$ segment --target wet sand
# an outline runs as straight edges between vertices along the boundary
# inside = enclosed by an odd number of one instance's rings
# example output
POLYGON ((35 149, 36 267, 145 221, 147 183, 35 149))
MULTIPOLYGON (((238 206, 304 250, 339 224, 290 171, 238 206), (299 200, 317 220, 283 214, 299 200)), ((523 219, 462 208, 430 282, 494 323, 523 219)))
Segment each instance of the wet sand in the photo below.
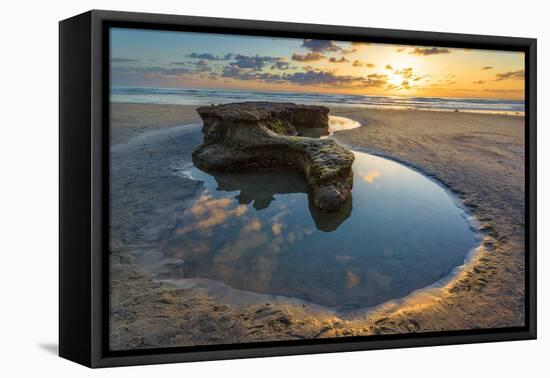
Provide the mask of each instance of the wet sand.
MULTIPOLYGON (((192 150, 202 137, 199 126, 172 126, 196 123, 199 119, 192 106, 128 104, 113 104, 111 139, 114 147, 111 154, 112 191, 111 300, 111 349, 126 349, 346 336, 521 326, 524 322, 524 118, 520 116, 405 110, 378 110, 354 108, 332 108, 331 114, 350 118, 363 124, 360 128, 336 133, 334 137, 357 150, 389 157, 414 167, 444 184, 455 193, 480 223, 480 230, 486 235, 479 250, 459 272, 441 285, 413 293, 406 298, 369 309, 343 313, 295 299, 243 292, 206 279, 185 279, 156 281, 138 268, 150 249, 155 247, 170 224, 166 217, 185 207, 187 199, 201 189, 195 181, 165 180, 160 184, 155 178, 170 176, 174 156, 192 150), (155 212, 149 208, 154 200, 155 212)), ((190 164, 182 156, 177 165, 190 164)))

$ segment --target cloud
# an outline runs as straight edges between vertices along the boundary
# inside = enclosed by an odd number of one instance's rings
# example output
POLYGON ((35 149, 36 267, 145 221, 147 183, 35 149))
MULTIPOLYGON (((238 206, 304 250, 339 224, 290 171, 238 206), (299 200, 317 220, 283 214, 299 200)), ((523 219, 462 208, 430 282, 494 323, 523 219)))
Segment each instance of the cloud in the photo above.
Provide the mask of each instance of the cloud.
POLYGON ((333 41, 327 40, 304 39, 302 46, 303 47, 311 51, 320 53, 325 52, 337 52, 342 51, 342 48, 335 44, 333 41))
POLYGON ((115 63, 132 63, 139 62, 139 60, 138 59, 120 58, 112 58, 111 57, 110 62, 115 63))
POLYGON ((474 81, 471 83, 476 84, 483 84, 486 82, 483 80, 476 80, 478 81, 474 81))
POLYGON ((287 83, 304 86, 314 85, 321 86, 329 86, 333 87, 340 86, 350 86, 360 88, 365 88, 384 87, 387 83, 387 75, 372 74, 365 77, 346 75, 339 75, 334 71, 309 70, 290 74, 285 73, 281 74, 274 74, 266 72, 259 72, 230 65, 223 70, 222 77, 240 80, 255 80, 267 82, 287 83))
MULTIPOLYGON (((400 84, 396 84, 390 83, 388 82, 385 88, 386 91, 394 90, 396 89, 405 90, 409 90, 413 88, 415 86, 411 85, 411 80, 402 80, 400 84)), ((421 77, 417 78, 420 79, 421 77)), ((421 88, 419 87, 418 87, 416 88, 421 88)))
POLYGON ((354 60, 352 64, 352 66, 357 67, 363 67, 374 68, 375 66, 374 64, 365 62, 362 62, 358 60, 354 60))
POLYGON ((273 69, 286 70, 290 68, 289 62, 288 62, 282 60, 275 62, 271 67, 271 69, 273 69))
POLYGON ((366 77, 370 78, 377 79, 387 79, 387 75, 383 74, 379 74, 373 73, 374 74, 370 74, 366 77))
POLYGON ((229 53, 224 55, 225 56, 219 56, 209 53, 198 53, 194 52, 192 53, 187 55, 187 57, 195 59, 211 60, 212 61, 228 60, 232 59, 233 55, 233 54, 229 53))
POLYGON ((525 72, 523 68, 522 70, 505 72, 503 73, 498 73, 494 76, 496 77, 495 81, 508 80, 519 80, 524 78, 525 72))
POLYGON ((207 61, 205 60, 200 60, 196 62, 195 61, 194 65, 197 69, 199 71, 203 72, 210 71, 212 70, 207 61))
POLYGON ((258 74, 257 79, 261 81, 268 82, 282 82, 284 81, 284 77, 283 75, 267 73, 260 73, 262 74, 258 74))
POLYGON ((296 72, 292 74, 285 77, 289 82, 300 85, 327 85, 349 84, 353 82, 353 77, 349 76, 336 76, 333 72, 329 71, 319 71, 309 70, 304 72, 296 72))
POLYGON ((445 54, 452 52, 449 49, 445 48, 434 47, 428 48, 420 48, 416 47, 413 51, 409 52, 409 54, 426 56, 430 55, 445 54))
POLYGON ((292 60, 302 62, 309 62, 318 61, 326 58, 325 56, 318 52, 311 52, 306 54, 302 54, 294 53, 291 58, 292 60))
POLYGON ((406 80, 405 80, 401 83, 401 87, 406 90, 411 89, 410 83, 406 80))
POLYGON ((279 82, 283 80, 283 76, 278 74, 273 74, 265 72, 259 72, 253 69, 241 68, 235 65, 230 65, 225 67, 221 75, 222 77, 248 81, 253 80, 268 82, 279 82))
POLYGON ((344 57, 339 58, 341 59, 334 58, 336 57, 331 57, 329 60, 329 62, 334 63, 349 63, 349 61, 344 57))
POLYGON ((212 69, 207 61, 203 59, 193 62, 178 61, 169 63, 169 65, 181 66, 194 67, 195 67, 196 71, 203 72, 211 71, 212 69))
POLYGON ((240 54, 234 56, 235 61, 230 64, 239 68, 245 68, 257 70, 261 70, 265 65, 267 63, 274 63, 279 62, 284 60, 280 57, 262 56, 257 55, 253 56, 249 56, 240 54))
POLYGON ((407 68, 406 68, 399 70, 394 70, 394 74, 400 75, 401 76, 406 79, 410 79, 413 75, 413 68, 411 67, 407 68))
POLYGON ((391 65, 387 64, 385 67, 385 69, 389 70, 393 70, 393 67, 391 65))
POLYGON ((227 78, 232 78, 242 80, 254 80, 258 77, 258 73, 247 69, 242 69, 235 65, 231 65, 224 68, 221 76, 227 78))
POLYGON ((404 48, 398 48, 397 47, 396 52, 400 53, 404 51, 406 49, 404 48))
MULTIPOLYGON (((429 76, 430 75, 421 75, 423 76, 418 76, 414 78, 413 77, 413 81, 418 81, 423 79, 429 76)), ((428 81, 430 80, 425 80, 428 81)))
POLYGON ((480 70, 489 70, 495 68, 492 66, 483 66, 485 67, 481 67, 480 70))
POLYGON ((343 85, 364 88, 382 87, 387 84, 387 79, 386 75, 373 74, 366 77, 346 75, 338 75, 332 71, 316 71, 310 70, 303 72, 298 72, 288 75, 283 76, 283 79, 291 83, 301 85, 317 85, 338 86, 343 85))

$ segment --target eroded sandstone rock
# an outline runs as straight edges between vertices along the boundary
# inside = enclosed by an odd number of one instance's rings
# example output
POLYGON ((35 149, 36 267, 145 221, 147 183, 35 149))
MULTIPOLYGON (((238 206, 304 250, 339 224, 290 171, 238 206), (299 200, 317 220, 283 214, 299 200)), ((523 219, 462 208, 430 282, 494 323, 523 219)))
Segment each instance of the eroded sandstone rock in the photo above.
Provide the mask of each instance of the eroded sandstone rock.
POLYGON ((197 108, 197 110, 203 121, 204 142, 193 153, 193 160, 196 166, 206 171, 243 172, 292 168, 303 172, 311 188, 315 205, 324 212, 337 211, 350 196, 353 183, 353 176, 351 168, 354 158, 353 153, 329 139, 317 139, 298 136, 301 129, 322 128, 328 132, 328 108, 321 106, 299 105, 288 103, 254 102, 245 102, 197 108))

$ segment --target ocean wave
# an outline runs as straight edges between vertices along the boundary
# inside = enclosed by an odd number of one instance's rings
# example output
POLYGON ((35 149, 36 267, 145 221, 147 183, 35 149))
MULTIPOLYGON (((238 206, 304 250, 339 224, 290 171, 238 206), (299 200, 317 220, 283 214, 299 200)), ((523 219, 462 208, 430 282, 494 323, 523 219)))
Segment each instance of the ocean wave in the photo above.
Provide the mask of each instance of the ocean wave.
POLYGON ((111 102, 120 102, 191 105, 205 105, 243 101, 266 101, 289 102, 335 106, 351 106, 428 109, 441 110, 483 111, 498 112, 525 112, 524 100, 468 98, 419 97, 375 96, 348 94, 336 94, 293 92, 276 92, 229 90, 207 89, 157 88, 114 87, 111 90, 111 102))

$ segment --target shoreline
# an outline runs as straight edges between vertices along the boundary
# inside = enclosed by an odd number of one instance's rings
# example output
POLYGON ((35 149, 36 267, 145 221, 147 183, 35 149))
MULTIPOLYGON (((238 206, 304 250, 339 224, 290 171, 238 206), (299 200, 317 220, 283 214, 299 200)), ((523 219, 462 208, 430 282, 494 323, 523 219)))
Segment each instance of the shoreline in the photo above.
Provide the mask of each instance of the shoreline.
MULTIPOLYGON (((499 261, 493 257, 500 247, 498 226, 489 224, 495 216, 487 218, 480 210, 480 205, 470 200, 472 196, 447 178, 438 176, 433 170, 399 157, 395 152, 389 154, 380 144, 378 150, 365 143, 358 147, 356 143, 351 143, 354 149, 396 161, 418 171, 452 193, 453 201, 457 196, 462 210, 479 218, 479 229, 484 234, 477 251, 450 275, 425 288, 419 289, 402 298, 386 302, 374 307, 342 313, 301 301, 275 300, 274 296, 268 296, 271 301, 265 305, 265 294, 250 293, 263 298, 239 305, 237 298, 251 296, 231 293, 226 289, 217 289, 209 291, 204 279, 184 279, 186 284, 181 286, 155 281, 134 272, 130 265, 114 263, 119 278, 112 289, 116 292, 131 290, 133 283, 142 286, 152 302, 147 309, 147 302, 142 301, 137 305, 128 304, 128 300, 114 299, 121 305, 133 307, 139 314, 153 316, 152 307, 158 306, 159 298, 163 298, 164 324, 171 323, 166 332, 171 333, 170 346, 199 344, 281 340, 317 337, 336 337, 346 335, 361 335, 465 329, 503 324, 519 324, 524 320, 518 316, 520 307, 508 314, 508 320, 495 313, 495 308, 504 307, 508 304, 498 303, 488 306, 487 286, 491 283, 491 278, 503 281, 493 274, 499 261), (226 309, 224 315, 233 325, 231 332, 218 325, 219 335, 183 335, 175 329, 173 323, 178 323, 180 318, 190 318, 201 324, 198 314, 218 324, 216 308, 221 306, 226 309), (254 314, 258 311, 268 314, 277 314, 279 321, 264 320, 258 322, 254 314), (186 305, 202 297, 201 303, 190 310, 186 305), (131 285, 121 279, 129 274, 133 279, 131 285), (242 329, 235 333, 236 322, 242 329), (254 329, 263 330, 259 335, 254 329), (464 292, 472 294, 469 298, 464 292), (205 301, 211 305, 205 307, 205 301)), ((144 348, 163 344, 150 335, 157 334, 159 325, 153 326, 123 318, 114 320, 116 325, 125 327, 129 330, 113 335, 112 346, 116 349, 144 348), (145 336, 134 336, 141 332, 145 336), (135 337, 142 341, 136 342, 135 337)), ((343 116, 360 122, 363 126, 357 129, 336 132, 338 141, 348 144, 346 139, 362 142, 352 134, 369 134, 370 128, 378 127, 383 116, 397 112, 416 113, 415 111, 380 110, 374 111, 361 108, 331 108, 331 114, 343 116), (363 119, 353 118, 354 114, 360 114, 363 119), (370 112, 378 113, 374 118, 370 112)), ((146 130, 171 127, 176 118, 180 124, 194 120, 193 106, 183 107, 176 105, 150 106, 133 104, 128 108, 142 108, 142 114, 148 114, 147 108, 156 108, 157 112, 172 107, 171 113, 181 113, 170 122, 165 118, 144 126, 126 125, 134 131, 128 133, 128 139, 146 130)), ((472 114, 464 112, 444 112, 454 117, 472 114)), ((492 115, 476 115, 480 117, 516 117, 492 115)), ((117 105, 115 111, 120 112, 126 105, 117 105)), ((505 260, 500 266, 510 269, 505 260)), ((122 261, 126 257, 112 254, 122 261)), ((433 117, 432 112, 423 112, 433 117)))
MULTIPOLYGON (((366 111, 371 110, 377 110, 382 111, 386 110, 393 111, 412 111, 435 112, 441 112, 445 113, 449 112, 478 114, 499 115, 505 116, 524 117, 526 111, 502 110, 468 109, 450 108, 434 108, 405 106, 383 106, 369 105, 349 104, 345 104, 312 104, 315 105, 320 105, 328 107, 329 109, 340 108, 344 109, 349 108, 362 109, 366 111)), ((110 104, 133 105, 139 106, 142 105, 150 105, 172 107, 187 107, 187 106, 196 108, 202 106, 208 106, 212 104, 208 103, 204 103, 195 105, 181 104, 157 103, 133 102, 117 101, 110 104)))

